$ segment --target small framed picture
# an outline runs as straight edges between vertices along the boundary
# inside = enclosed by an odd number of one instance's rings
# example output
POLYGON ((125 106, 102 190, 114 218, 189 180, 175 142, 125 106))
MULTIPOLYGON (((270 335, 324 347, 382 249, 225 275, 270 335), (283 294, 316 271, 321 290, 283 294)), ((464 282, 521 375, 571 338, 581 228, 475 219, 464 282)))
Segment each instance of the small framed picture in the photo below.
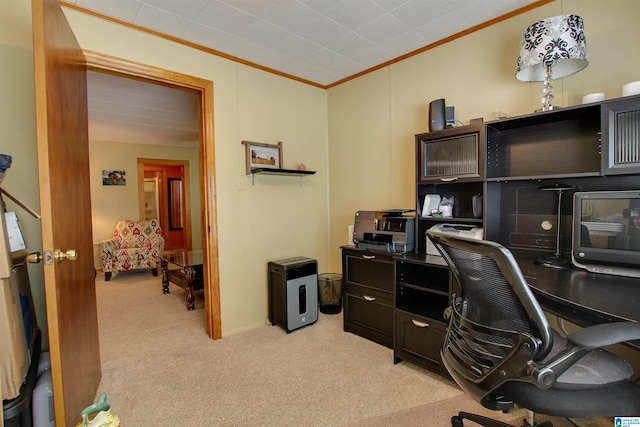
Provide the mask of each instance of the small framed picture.
POLYGON ((126 171, 112 170, 102 170, 102 182, 104 186, 122 186, 126 185, 126 171))
POLYGON ((278 142, 277 144, 269 144, 247 141, 242 141, 242 144, 245 145, 246 165, 246 173, 247 175, 251 174, 251 170, 257 168, 263 168, 282 169, 282 142, 278 142))

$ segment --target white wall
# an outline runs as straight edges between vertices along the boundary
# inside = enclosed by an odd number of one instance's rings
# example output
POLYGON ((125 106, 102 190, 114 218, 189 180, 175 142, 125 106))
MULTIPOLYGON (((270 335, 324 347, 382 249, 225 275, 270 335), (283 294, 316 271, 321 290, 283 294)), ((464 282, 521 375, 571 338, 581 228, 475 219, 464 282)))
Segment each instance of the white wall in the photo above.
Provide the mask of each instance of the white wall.
POLYGON ((542 83, 525 83, 514 79, 521 32, 529 25, 541 19, 566 13, 580 14, 584 19, 590 65, 580 73, 554 81, 555 105, 566 106, 579 104, 583 95, 596 92, 605 92, 607 98, 620 97, 623 83, 640 80, 640 28, 636 22, 640 12, 640 2, 633 0, 617 0, 613 3, 596 0, 562 0, 542 6, 380 70, 328 90, 330 173, 331 264, 335 269, 341 265, 339 246, 348 243, 347 226, 353 223, 354 212, 359 209, 374 209, 415 207, 415 134, 428 131, 428 104, 434 99, 445 98, 447 105, 455 105, 457 118, 467 124, 474 118, 482 118, 486 121, 494 120, 498 111, 514 116, 531 113, 540 106, 542 83))

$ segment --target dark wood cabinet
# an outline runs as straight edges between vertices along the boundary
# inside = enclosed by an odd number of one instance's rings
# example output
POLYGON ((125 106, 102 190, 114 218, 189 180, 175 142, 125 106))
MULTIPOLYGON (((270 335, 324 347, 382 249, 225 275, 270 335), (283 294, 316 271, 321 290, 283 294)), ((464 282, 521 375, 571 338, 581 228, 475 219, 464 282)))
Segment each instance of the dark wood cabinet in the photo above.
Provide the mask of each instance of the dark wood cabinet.
POLYGON ((396 259, 396 297, 394 351, 394 363, 404 360, 408 360, 433 371, 444 375, 448 375, 441 361, 440 350, 443 334, 446 326, 445 311, 450 304, 450 275, 449 270, 445 263, 436 257, 407 254, 401 259, 396 259))
POLYGON ((416 175, 416 202, 415 253, 405 254, 374 253, 351 246, 343 246, 344 329, 392 348, 395 362, 410 361, 440 374, 447 375, 440 359, 440 347, 446 324, 444 313, 450 303, 453 284, 448 268, 441 257, 427 254, 427 230, 439 222, 483 228, 485 239, 498 242, 510 249, 536 256, 552 254, 556 248, 558 197, 556 192, 540 190, 556 185, 569 184, 575 188, 566 192, 560 203, 560 251, 568 258, 571 247, 573 191, 636 190, 640 189, 640 96, 631 96, 590 104, 582 105, 484 123, 476 122, 465 126, 415 135, 416 175), (442 218, 424 210, 425 197, 433 195, 454 199, 453 218, 442 218), (480 209, 474 200, 483 200, 480 209), (551 230, 542 224, 552 224, 551 230))
POLYGON ((353 333, 393 349, 394 290, 394 258, 392 254, 379 253, 348 246, 344 246, 342 250, 344 309, 343 318, 345 331, 353 333))
POLYGON ((605 102, 602 105, 602 175, 633 174, 640 174, 640 96, 633 96, 605 102))

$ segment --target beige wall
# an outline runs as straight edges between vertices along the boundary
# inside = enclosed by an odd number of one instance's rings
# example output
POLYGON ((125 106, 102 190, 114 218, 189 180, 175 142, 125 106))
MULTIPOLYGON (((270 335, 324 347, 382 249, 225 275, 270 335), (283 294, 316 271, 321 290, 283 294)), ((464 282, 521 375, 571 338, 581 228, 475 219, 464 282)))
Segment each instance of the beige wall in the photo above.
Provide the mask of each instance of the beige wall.
POLYGON ((328 265, 328 228, 326 91, 257 70, 74 11, 64 10, 81 48, 131 60, 213 81, 214 87, 214 118, 218 220, 218 239, 220 258, 220 281, 223 336, 264 324, 267 318, 267 261, 301 255, 317 259, 321 270, 328 265), (273 144, 283 140, 283 166, 291 169, 303 162, 317 174, 302 179, 289 177, 255 176, 255 186, 250 176, 245 175, 245 155, 242 139, 273 144))
MULTIPOLYGON (((37 158, 35 139, 35 112, 33 66, 33 47, 31 23, 31 2, 22 0, 0 0, 0 77, 0 144, 0 153, 13 155, 12 164, 1 185, 39 213, 39 196, 37 158)), ((44 297, 44 278, 42 264, 29 264, 28 268, 38 323, 42 330, 44 347, 48 349, 48 335, 46 325, 46 313, 44 297)), ((17 212, 22 230, 29 251, 42 251, 42 243, 40 221, 32 217, 6 197, 7 209, 17 212)))
POLYGON ((339 246, 348 243, 348 225, 353 224, 353 213, 359 209, 370 209, 415 207, 414 173, 415 168, 414 135, 428 131, 428 105, 431 100, 445 98, 447 105, 455 106, 457 118, 467 124, 474 118, 482 118, 486 121, 494 120, 498 111, 514 116, 531 113, 540 106, 542 83, 526 83, 515 80, 515 69, 521 32, 531 23, 544 18, 565 13, 580 14, 584 19, 590 65, 580 73, 554 81, 555 105, 567 106, 579 104, 584 94, 604 91, 607 98, 620 97, 623 83, 640 80, 640 28, 636 22, 640 12, 640 2, 633 0, 617 0, 613 3, 594 0, 562 0, 540 7, 378 71, 328 90, 330 190, 330 237, 331 265, 336 269, 340 264, 339 246))
MULTIPOLYGON (((640 79, 640 29, 634 21, 640 11, 640 4, 634 0, 615 0, 615 5, 597 0, 563 0, 546 5, 422 54, 326 91, 294 82, 75 12, 65 11, 82 48, 211 80, 214 84, 216 168, 223 336, 263 324, 267 316, 266 262, 299 254, 318 259, 320 272, 341 271, 339 246, 348 242, 347 229, 357 208, 414 207, 414 134, 427 130, 428 102, 442 97, 456 107, 457 118, 466 123, 477 116, 492 121, 497 110, 512 115, 528 113, 539 107, 541 84, 517 82, 514 76, 520 32, 535 20, 563 13, 578 13, 585 19, 590 65, 583 72, 554 82, 557 105, 575 105, 585 93, 605 92, 608 98, 619 97, 621 84, 640 79), (303 162, 318 174, 303 178, 257 176, 254 183, 244 172, 243 140, 272 143, 284 141, 284 167, 292 168, 303 162)), ((14 155, 14 164, 2 185, 38 210, 37 163, 35 147, 35 125, 30 2, 22 0, 1 0, 0 27, 0 107, 0 152, 14 155)), ((39 222, 22 213, 20 217, 30 250, 41 250, 39 222)), ((41 326, 44 321, 42 266, 29 266, 41 326)))

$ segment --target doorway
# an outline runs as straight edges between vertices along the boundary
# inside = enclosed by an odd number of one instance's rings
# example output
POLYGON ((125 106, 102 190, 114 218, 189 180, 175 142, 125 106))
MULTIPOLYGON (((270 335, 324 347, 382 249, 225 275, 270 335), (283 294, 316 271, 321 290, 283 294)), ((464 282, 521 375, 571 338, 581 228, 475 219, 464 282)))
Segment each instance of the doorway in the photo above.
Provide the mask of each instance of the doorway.
POLYGON ((202 237, 205 313, 206 331, 213 340, 222 338, 221 322, 219 272, 219 257, 217 235, 217 216, 215 170, 215 150, 213 126, 213 82, 199 78, 90 51, 84 51, 87 70, 115 75, 130 79, 138 79, 153 83, 177 88, 194 92, 199 96, 199 121, 200 125, 199 154, 202 237))
POLYGON ((138 184, 140 219, 159 219, 165 244, 164 252, 187 251, 192 250, 192 235, 190 199, 189 161, 163 159, 152 159, 138 158, 138 184))

